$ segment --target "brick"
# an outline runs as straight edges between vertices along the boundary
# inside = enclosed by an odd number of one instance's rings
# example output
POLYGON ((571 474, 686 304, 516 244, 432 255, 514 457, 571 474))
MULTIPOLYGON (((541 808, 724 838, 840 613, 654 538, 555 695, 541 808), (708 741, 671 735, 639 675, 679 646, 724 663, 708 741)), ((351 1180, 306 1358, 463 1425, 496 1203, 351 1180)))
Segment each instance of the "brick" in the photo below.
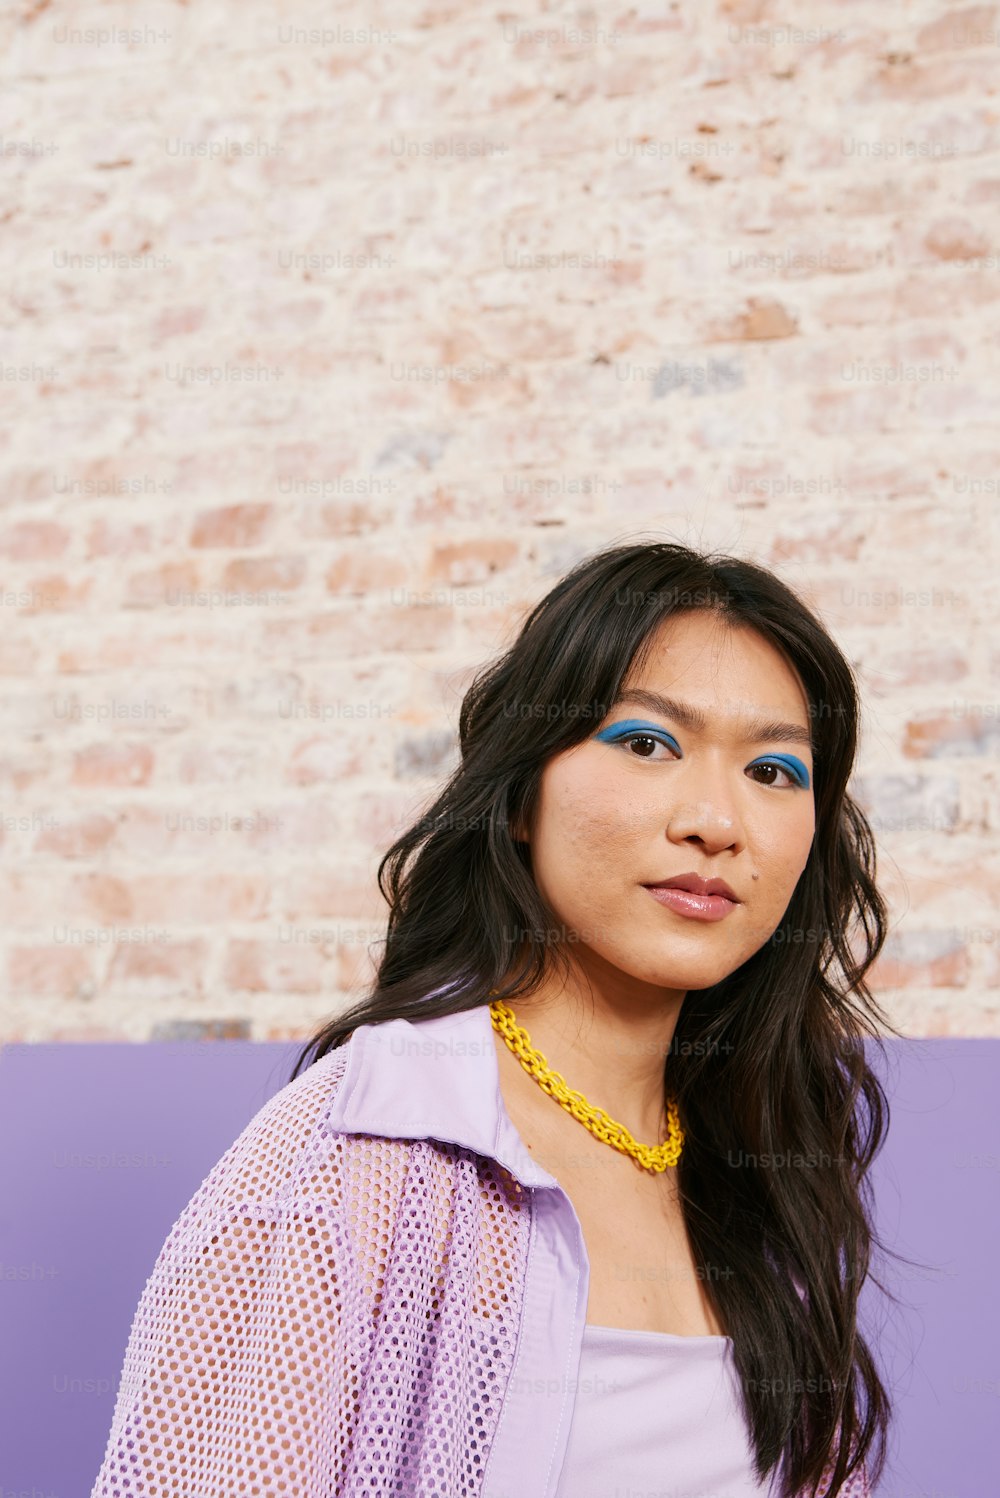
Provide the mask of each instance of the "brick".
POLYGON ((979 45, 989 45, 985 40, 986 34, 990 33, 996 38, 998 13, 995 5, 983 6, 973 6, 958 10, 950 9, 947 13, 920 27, 914 38, 914 46, 921 55, 939 51, 950 51, 963 46, 973 45, 976 35, 981 35, 985 38, 979 45))
POLYGON ((980 94, 987 87, 995 65, 995 59, 987 54, 969 57, 961 53, 953 53, 947 61, 934 56, 927 59, 911 56, 900 57, 898 61, 892 60, 866 77, 865 82, 852 94, 852 102, 870 109, 879 105, 913 104, 959 97, 967 91, 980 94))
POLYGON ((948 643, 938 644, 928 643, 880 653, 875 661, 870 654, 866 654, 866 666, 871 684, 869 689, 880 694, 894 693, 905 687, 922 688, 929 684, 952 684, 970 676, 970 664, 968 658, 959 647, 948 643))
POLYGON ((228 945, 223 971, 226 984, 233 992, 312 992, 321 986, 325 960, 322 952, 313 946, 257 940, 231 940, 228 945))
POLYGON ((40 830, 33 843, 33 851, 68 859, 89 858, 105 852, 114 842, 116 830, 116 818, 104 812, 83 810, 75 814, 62 807, 59 814, 57 826, 40 830))
POLYGON ((14 561, 44 561, 63 556, 71 542, 69 532, 62 526, 54 522, 41 520, 35 521, 26 520, 10 524, 0 532, 0 554, 14 561))
POLYGON ((190 305, 188 306, 171 306, 163 310, 155 319, 150 330, 152 344, 158 345, 180 334, 185 334, 199 331, 205 325, 208 315, 208 309, 203 305, 190 305))
POLYGON ((263 756, 260 746, 243 741, 236 743, 191 744, 179 755, 176 774, 180 783, 192 785, 241 784, 261 771, 263 756))
POLYGON ((89 577, 72 580, 62 573, 35 575, 30 580, 26 579, 19 584, 19 589, 27 595, 19 611, 28 614, 69 611, 85 608, 95 594, 95 580, 89 577))
POLYGON ((292 924, 310 923, 320 928, 334 917, 346 920, 354 927, 365 922, 377 925, 386 913, 385 903, 377 888, 374 871, 338 860, 332 868, 316 865, 306 868, 295 868, 284 877, 277 899, 283 918, 292 924))
POLYGON ((929 251, 942 260, 961 260, 984 256, 990 252, 990 236, 983 227, 969 220, 955 216, 935 220, 927 232, 925 242, 929 251))
POLYGON ((198 590, 200 586, 200 571, 196 562, 187 559, 172 563, 167 563, 131 574, 123 581, 122 606, 133 608, 166 608, 172 606, 173 600, 198 590))
MULTIPOLYGON (((36 676, 39 666, 40 652, 33 640, 28 640, 27 635, 15 635, 8 619, 4 623, 4 628, 0 635, 0 676, 36 676)), ((17 598, 22 595, 30 599, 30 589, 15 589, 12 594, 17 598)))
POLYGON ((298 745, 289 756, 284 771, 285 780, 292 785, 305 786, 327 782, 341 783, 345 777, 359 776, 370 764, 370 746, 366 743, 359 743, 357 738, 334 733, 327 737, 312 738, 298 745))
POLYGON ((821 436, 840 437, 864 435, 870 437, 874 434, 892 429, 900 419, 900 409, 905 399, 896 386, 864 384, 847 390, 820 389, 812 396, 806 418, 808 428, 821 436))
POLYGON ((787 523, 772 535, 766 554, 767 564, 781 570, 782 564, 791 559, 800 559, 822 563, 826 558, 837 557, 847 560, 856 560, 863 554, 866 531, 865 523, 860 516, 851 516, 832 508, 825 516, 809 516, 803 521, 787 523))
POLYGON ((97 989, 97 976, 93 953, 76 948, 53 946, 13 946, 9 951, 7 969, 8 993, 36 998, 55 998, 71 1000, 91 996, 97 989))
POLYGON ((268 911, 268 879, 265 873, 241 873, 236 871, 245 859, 240 858, 235 870, 206 868, 203 860, 182 873, 164 872, 157 875, 136 875, 128 880, 130 918, 133 923, 146 923, 155 928, 171 931, 174 926, 198 926, 260 920, 268 911))
POLYGON ((447 729, 431 730, 421 736, 411 735, 401 740, 396 749, 395 772, 397 777, 404 780, 429 776, 446 777, 455 766, 458 757, 455 733, 447 729))
POLYGON ((219 627, 217 616, 207 608, 183 607, 179 603, 171 608, 171 615, 180 616, 179 624, 144 633, 135 629, 99 628, 65 637, 70 642, 60 646, 55 657, 55 666, 60 673, 85 675, 117 669, 149 672, 161 666, 172 668, 187 665, 203 669, 210 664, 232 667, 245 655, 246 635, 219 627))
POLYGON ((230 1018, 219 1020, 198 1020, 184 1019, 162 1020, 153 1025, 149 1038, 151 1042, 184 1043, 195 1041, 219 1041, 236 1040, 243 1041, 252 1039, 251 1022, 248 1018, 230 1018))
POLYGON ((221 585, 226 591, 243 592, 272 591, 293 591, 301 586, 307 574, 307 559, 302 556, 282 556, 278 557, 240 558, 227 564, 221 579, 221 585))
POLYGON ((410 781, 403 790, 384 788, 359 790, 352 811, 352 822, 360 853, 378 862, 378 855, 417 821, 420 814, 419 803, 419 782, 410 781))
MULTIPOLYGON (((260 448, 244 433, 238 440, 233 432, 223 429, 211 445, 170 453, 166 481, 171 484, 170 493, 182 498, 218 499, 220 494, 249 490, 260 482, 261 475, 270 472, 273 459, 270 449, 260 448)), ((163 461, 166 467, 166 454, 163 461)))
POLYGON ((749 297, 745 309, 727 316, 710 319, 706 324, 703 336, 706 342, 742 340, 755 341, 781 339, 795 335, 799 331, 797 318, 781 303, 773 299, 749 297))
POLYGON ((148 784, 152 776, 155 760, 153 749, 146 743, 113 742, 88 746, 74 753, 71 781, 76 786, 124 786, 131 787, 148 784))
POLYGON ((881 839, 896 834, 910 837, 919 832, 942 833, 956 829, 959 819, 959 783, 955 775, 939 772, 932 774, 915 773, 907 775, 873 771, 853 776, 851 791, 868 816, 876 835, 881 839))
MULTIPOLYGON (((119 1044, 128 1043, 133 1039, 125 1029, 112 1022, 105 1023, 85 1022, 81 1023, 73 1022, 68 1023, 55 1021, 50 1023, 45 1032, 46 1043, 86 1044, 101 1043, 119 1044)), ((5 1039, 7 1044, 17 1040, 28 1041, 35 1038, 24 1032, 20 1035, 15 1032, 5 1039)))
POLYGON ((390 523, 394 518, 398 524, 403 517, 399 513, 399 501, 384 500, 380 501, 347 499, 330 501, 303 509, 297 529, 301 536, 311 538, 333 538, 358 535, 367 535, 390 523))
POLYGON ((279 481, 288 479, 327 480, 349 474, 359 468, 359 446, 357 438, 348 433, 338 434, 324 441, 300 440, 295 442, 281 441, 275 447, 273 457, 274 474, 279 481))
POLYGON ((882 951, 871 969, 867 980, 874 989, 901 987, 962 988, 968 976, 969 961, 966 949, 953 931, 907 930, 890 934, 882 951))
POLYGON ((935 715, 920 719, 912 719, 905 724, 902 748, 905 755, 915 758, 939 758, 943 757, 995 755, 1000 749, 1000 721, 997 702, 986 702, 978 712, 976 704, 970 704, 968 708, 949 714, 935 715))
POLYGON ((87 534, 86 553, 88 559, 106 556, 124 556, 151 551, 153 545, 153 527, 148 523, 139 523, 124 521, 115 521, 102 517, 92 524, 87 534))
POLYGON ((457 587, 476 584, 511 566, 518 556, 519 547, 516 541, 497 538, 485 538, 466 542, 457 542, 435 546, 429 558, 428 575, 432 582, 439 580, 457 587))
POLYGON ((273 518, 273 505, 248 503, 223 507, 199 514, 192 527, 190 545, 201 548, 216 547, 233 548, 254 545, 263 539, 273 518))
POLYGON ((134 885, 130 879, 95 870, 78 875, 70 881, 64 897, 67 922, 81 924, 90 921, 105 926, 135 921, 137 914, 133 893, 134 885))
POLYGON ((325 572, 324 583, 328 593, 344 597, 367 597, 394 587, 402 588, 412 574, 404 558, 377 553, 352 551, 338 555, 325 572))
POLYGON ((119 994, 135 999, 168 999, 175 1003, 203 991, 207 943, 182 939, 170 932, 161 933, 153 926, 148 934, 138 927, 140 939, 119 941, 112 949, 106 982, 109 995, 119 994))
POLYGON ((947 578, 938 584, 922 578, 919 586, 904 570, 891 575, 873 568, 863 577, 859 577, 856 570, 837 579, 824 577, 814 583, 815 596, 822 606, 835 610, 839 627, 855 629, 862 626, 908 630, 955 629, 967 622, 974 600, 967 589, 958 588, 947 578))
POLYGON ((325 615, 306 615, 289 619, 264 619, 260 627, 261 648, 265 655, 304 661, 390 653, 430 652, 450 644, 454 629, 454 611, 445 605, 397 607, 391 604, 383 607, 331 612, 325 615))

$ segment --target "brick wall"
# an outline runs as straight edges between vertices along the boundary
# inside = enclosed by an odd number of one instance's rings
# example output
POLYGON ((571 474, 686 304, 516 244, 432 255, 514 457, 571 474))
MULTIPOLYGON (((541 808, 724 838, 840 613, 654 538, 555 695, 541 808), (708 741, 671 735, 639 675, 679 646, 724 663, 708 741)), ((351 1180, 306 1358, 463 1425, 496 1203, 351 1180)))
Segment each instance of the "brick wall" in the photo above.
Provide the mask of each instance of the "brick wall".
POLYGON ((669 536, 765 560, 817 607, 858 669, 867 705, 859 778, 877 832, 894 930, 875 985, 893 1019, 912 1034, 1000 1034, 997 545, 997 346, 1000 306, 1000 11, 996 6, 680 4, 508 11, 467 3, 284 11, 258 3, 71 7, 37 1, 2 21, 3 264, 0 723, 2 1041, 305 1036, 364 986, 383 908, 373 880, 379 856, 452 766, 461 689, 575 559, 610 541, 669 536))

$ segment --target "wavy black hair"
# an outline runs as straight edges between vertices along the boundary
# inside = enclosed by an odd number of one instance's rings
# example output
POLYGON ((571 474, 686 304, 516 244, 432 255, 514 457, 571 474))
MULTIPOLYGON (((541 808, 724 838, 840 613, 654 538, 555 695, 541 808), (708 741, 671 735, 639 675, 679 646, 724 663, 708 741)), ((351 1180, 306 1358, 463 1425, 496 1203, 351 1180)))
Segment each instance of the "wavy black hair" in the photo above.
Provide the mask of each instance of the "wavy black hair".
POLYGON ((884 1468, 891 1402, 857 1321, 858 1296, 870 1268, 875 1235, 868 1169, 888 1132, 889 1102, 865 1056, 864 1038, 892 1028, 864 981, 886 938, 886 905, 875 884, 875 843, 870 823, 847 789, 859 742, 859 696, 850 665, 814 612, 770 570, 749 561, 664 540, 608 546, 577 563, 529 612, 510 648, 478 674, 461 702, 459 764, 429 809, 390 848, 378 866, 378 885, 389 905, 387 935, 374 982, 364 998, 317 1033, 298 1058, 293 1077, 364 1024, 454 1014, 488 1003, 491 989, 510 1002, 535 992, 544 978, 570 968, 566 943, 550 940, 554 918, 532 879, 529 849, 512 836, 512 826, 531 826, 543 768, 550 758, 583 741, 608 712, 632 666, 640 667, 663 620, 692 609, 710 611, 732 627, 752 627, 793 665, 807 693, 813 739, 815 830, 809 857, 779 927, 747 961, 717 984, 685 994, 665 1072, 686 1136, 676 1179, 697 1265, 726 1265, 735 1272, 702 1281, 731 1338, 760 1481, 781 1465, 781 1498, 817 1488, 826 1465, 834 1459, 830 1496, 867 1460, 874 1487, 884 1468), (777 1170, 746 1163, 788 1152, 821 1162, 818 1168, 777 1170))

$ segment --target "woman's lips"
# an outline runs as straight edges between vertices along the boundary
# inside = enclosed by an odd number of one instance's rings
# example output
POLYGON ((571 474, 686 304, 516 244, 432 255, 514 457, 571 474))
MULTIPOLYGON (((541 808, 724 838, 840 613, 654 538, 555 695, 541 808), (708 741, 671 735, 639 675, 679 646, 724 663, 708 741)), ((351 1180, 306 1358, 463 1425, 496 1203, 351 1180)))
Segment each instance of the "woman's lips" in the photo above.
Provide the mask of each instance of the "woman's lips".
POLYGON ((656 886, 644 886, 657 902, 664 906, 692 919, 707 921, 717 921, 722 919, 735 909, 737 903, 719 895, 698 895, 686 890, 656 886))

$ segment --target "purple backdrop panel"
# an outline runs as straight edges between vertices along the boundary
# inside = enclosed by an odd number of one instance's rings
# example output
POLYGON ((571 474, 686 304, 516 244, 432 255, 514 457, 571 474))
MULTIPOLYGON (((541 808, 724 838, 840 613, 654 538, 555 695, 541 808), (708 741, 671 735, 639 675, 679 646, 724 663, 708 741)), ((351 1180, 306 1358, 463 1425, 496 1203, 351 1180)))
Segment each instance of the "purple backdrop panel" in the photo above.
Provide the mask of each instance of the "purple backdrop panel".
POLYGON ((24 1492, 32 1498, 88 1498, 103 1456, 129 1327, 140 1294, 171 1226, 197 1186, 255 1113, 287 1080, 297 1052, 293 1047, 229 1041, 178 1043, 8 1046, 0 1050, 0 1251, 4 1357, 0 1359, 0 1494, 24 1492))
POLYGON ((877 1490, 878 1498, 989 1498, 1000 1493, 1000 1301, 995 1288, 995 1266, 1000 1238, 1000 1039, 886 1040, 885 1057, 871 1044, 867 1053, 889 1097, 891 1120, 888 1140, 872 1171, 878 1233, 885 1244, 905 1259, 881 1258, 874 1271, 899 1302, 896 1306, 868 1284, 860 1297, 863 1329, 878 1358, 896 1409, 886 1472, 877 1490))
MULTIPOLYGON (((47 1498, 87 1498, 104 1452, 127 1338, 139 1296, 170 1228, 191 1195, 259 1107, 285 1083, 298 1052, 296 1046, 204 1041, 179 1044, 10 1046, 0 1050, 0 1298, 4 1355, 0 1362, 0 1490, 47 1498)), ((899 1300, 895 1305, 868 1284, 862 1294, 862 1331, 875 1350, 896 1407, 887 1468, 877 1498, 987 1498, 1000 1491, 1000 1374, 994 1350, 1000 1345, 1000 1302, 992 1281, 1000 1233, 999 1040, 940 1040, 869 1045, 869 1057, 889 1095, 892 1128, 872 1172, 879 1232, 887 1246, 914 1262, 878 1260, 874 1270, 899 1300)))

